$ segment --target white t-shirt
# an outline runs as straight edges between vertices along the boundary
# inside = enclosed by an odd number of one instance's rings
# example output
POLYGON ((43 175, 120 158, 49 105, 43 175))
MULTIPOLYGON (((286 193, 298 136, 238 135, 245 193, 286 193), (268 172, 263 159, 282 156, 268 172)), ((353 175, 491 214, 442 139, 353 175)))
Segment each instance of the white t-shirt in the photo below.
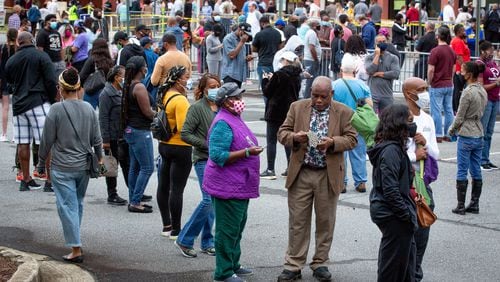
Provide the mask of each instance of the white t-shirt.
POLYGON ((455 14, 452 6, 448 4, 448 5, 445 6, 443 10, 443 21, 446 22, 450 22, 454 20, 455 20, 455 14))
POLYGON ((468 13, 460 12, 457 16, 456 20, 455 21, 456 24, 466 24, 468 20, 472 18, 472 16, 468 13))
POLYGON ((315 31, 311 29, 309 30, 308 30, 305 36, 304 45, 304 60, 308 60, 313 61, 313 58, 310 50, 310 46, 308 45, 314 45, 316 52, 318 60, 322 59, 321 58, 321 52, 322 52, 318 37, 315 31))
POLYGON ((311 2, 310 7, 309 17, 314 17, 319 18, 320 16, 320 10, 321 10, 319 6, 314 3, 312 3, 311 2))
MULTIPOLYGON (((430 115, 421 110, 419 116, 414 116, 414 121, 417 125, 417 133, 421 133, 426 140, 425 147, 429 155, 438 160, 439 156, 439 150, 436 139, 436 135, 434 121, 430 115)), ((415 169, 420 169, 416 162, 416 154, 415 156, 416 145, 413 138, 409 138, 407 154, 410 160, 414 165, 415 169)))
POLYGON ((251 27, 251 29, 252 37, 256 37, 254 36, 261 30, 259 21, 261 16, 260 12, 255 11, 253 12, 249 12, 247 15, 246 23, 248 23, 251 27))
POLYGON ((58 15, 57 14, 58 6, 57 2, 52 2, 52 1, 47 5, 47 9, 48 9, 50 14, 58 15))

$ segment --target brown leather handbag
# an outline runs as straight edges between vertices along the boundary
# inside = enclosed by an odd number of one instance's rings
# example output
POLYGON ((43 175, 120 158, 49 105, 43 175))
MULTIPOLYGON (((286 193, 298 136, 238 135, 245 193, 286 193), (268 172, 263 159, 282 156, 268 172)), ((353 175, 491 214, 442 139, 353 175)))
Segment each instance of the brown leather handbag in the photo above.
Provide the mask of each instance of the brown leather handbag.
POLYGON ((437 219, 437 217, 434 213, 426 203, 424 198, 421 194, 417 193, 417 195, 415 198, 416 208, 417 218, 419 226, 423 228, 427 228, 431 226, 437 219))

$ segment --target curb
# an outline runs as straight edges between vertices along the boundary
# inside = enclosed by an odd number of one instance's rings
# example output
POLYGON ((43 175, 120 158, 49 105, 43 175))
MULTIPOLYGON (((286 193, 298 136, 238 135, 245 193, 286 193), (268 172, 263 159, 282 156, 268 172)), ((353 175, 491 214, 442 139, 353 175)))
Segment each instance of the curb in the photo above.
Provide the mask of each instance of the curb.
POLYGON ((9 248, 0 246, 0 255, 6 257, 10 258, 16 262, 20 263, 17 270, 9 281, 14 282, 29 282, 52 281, 87 281, 92 282, 97 280, 89 272, 84 270, 75 264, 70 264, 56 261, 47 256, 19 251, 9 248))

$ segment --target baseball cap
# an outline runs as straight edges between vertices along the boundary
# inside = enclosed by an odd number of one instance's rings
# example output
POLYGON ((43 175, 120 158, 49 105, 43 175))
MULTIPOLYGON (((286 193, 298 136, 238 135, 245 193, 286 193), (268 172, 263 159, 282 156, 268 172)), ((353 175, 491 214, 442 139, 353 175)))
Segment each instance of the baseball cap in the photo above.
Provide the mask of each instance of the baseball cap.
POLYGON ((112 43, 113 44, 118 44, 116 43, 120 40, 128 40, 128 36, 125 32, 121 31, 117 31, 114 36, 112 43))
POLYGON ((284 20, 283 19, 279 19, 275 22, 275 26, 286 26, 286 24, 284 20))
POLYGON ((233 82, 227 82, 229 83, 224 83, 219 89, 216 96, 215 101, 218 106, 222 105, 225 100, 230 97, 234 97, 239 96, 243 93, 245 92, 245 90, 240 88, 239 88, 238 84, 237 84, 233 82))
POLYGON ((140 39, 140 45, 143 47, 148 44, 151 43, 153 43, 153 40, 149 37, 147 36, 140 39))
POLYGON ((251 30, 251 25, 247 23, 240 23, 238 27, 250 36, 252 35, 251 30))
POLYGON ((295 61, 298 57, 294 52, 290 51, 286 51, 281 54, 280 59, 284 59, 291 62, 295 61))

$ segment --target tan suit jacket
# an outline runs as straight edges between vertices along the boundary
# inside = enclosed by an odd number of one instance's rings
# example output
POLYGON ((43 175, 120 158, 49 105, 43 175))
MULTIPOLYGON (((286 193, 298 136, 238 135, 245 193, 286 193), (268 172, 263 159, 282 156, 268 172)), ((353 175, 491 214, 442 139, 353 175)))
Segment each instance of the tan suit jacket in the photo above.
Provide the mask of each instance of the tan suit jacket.
MULTIPOLYGON (((328 137, 333 137, 334 141, 334 146, 329 148, 326 155, 328 182, 330 187, 334 193, 339 194, 344 186, 344 175, 345 171, 344 162, 344 156, 343 152, 354 148, 357 144, 356 131, 352 126, 350 121, 354 112, 346 106, 338 102, 332 101, 330 108, 328 132, 328 137)), ((285 186, 289 189, 295 181, 303 164, 305 155, 307 152, 307 143, 300 144, 293 141, 293 134, 302 131, 307 132, 310 130, 311 110, 312 104, 310 99, 304 99, 293 103, 290 107, 286 119, 278 131, 278 138, 279 142, 286 146, 292 147, 292 152, 289 165, 287 178, 285 186)))

